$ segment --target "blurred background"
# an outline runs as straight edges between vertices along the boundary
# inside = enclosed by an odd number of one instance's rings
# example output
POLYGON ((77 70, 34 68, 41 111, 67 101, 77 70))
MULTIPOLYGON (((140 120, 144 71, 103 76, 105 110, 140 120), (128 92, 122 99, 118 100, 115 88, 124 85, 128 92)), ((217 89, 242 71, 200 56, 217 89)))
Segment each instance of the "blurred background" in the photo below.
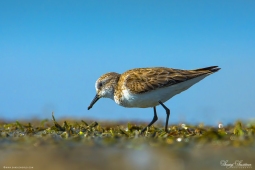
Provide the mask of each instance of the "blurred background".
MULTIPOLYGON (((51 118, 51 112, 54 111, 56 117, 77 118, 115 121, 119 120, 130 121, 150 121, 153 116, 153 109, 149 108, 145 109, 134 108, 130 109, 119 106, 109 99, 100 99, 89 112, 87 108, 95 94, 95 81, 103 74, 111 71, 122 73, 132 68, 160 66, 183 69, 193 69, 215 65, 222 67, 220 71, 208 77, 165 103, 171 109, 170 124, 183 122, 212 124, 233 122, 237 119, 248 120, 254 118, 255 104, 255 92, 254 88, 255 80, 255 1, 250 0, 242 1, 235 0, 229 1, 163 1, 159 2, 146 0, 136 1, 89 1, 55 1, 10 0, 8 1, 0 1, 0 118, 8 120, 39 118, 37 119, 51 118)), ((165 121, 165 110, 158 106, 158 115, 160 120, 165 121)))

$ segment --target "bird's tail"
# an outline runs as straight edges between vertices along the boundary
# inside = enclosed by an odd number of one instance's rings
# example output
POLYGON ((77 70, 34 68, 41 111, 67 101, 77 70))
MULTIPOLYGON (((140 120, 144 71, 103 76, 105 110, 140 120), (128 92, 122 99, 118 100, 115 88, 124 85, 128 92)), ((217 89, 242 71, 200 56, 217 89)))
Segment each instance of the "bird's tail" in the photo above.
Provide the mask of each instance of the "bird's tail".
POLYGON ((216 72, 221 69, 222 68, 220 68, 217 66, 209 66, 211 67, 207 67, 194 70, 195 71, 208 71, 212 73, 216 72))

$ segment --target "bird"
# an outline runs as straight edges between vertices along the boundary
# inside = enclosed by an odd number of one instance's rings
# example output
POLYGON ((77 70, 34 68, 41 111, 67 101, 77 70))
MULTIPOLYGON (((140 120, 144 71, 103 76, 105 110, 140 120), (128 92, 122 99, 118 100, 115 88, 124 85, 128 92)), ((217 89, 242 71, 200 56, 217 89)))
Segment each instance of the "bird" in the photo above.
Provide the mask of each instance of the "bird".
POLYGON ((170 99, 174 96, 186 90, 192 86, 206 77, 220 70, 219 66, 211 66, 209 67, 202 68, 191 70, 186 70, 163 67, 159 67, 137 68, 129 70, 121 74, 115 72, 111 72, 104 74, 98 78, 95 84, 96 94, 94 98, 88 107, 89 111, 97 101, 102 98, 109 98, 115 101, 118 105, 129 108, 153 108, 154 114, 152 121, 143 129, 141 130, 141 134, 153 125, 158 119, 156 107, 160 105, 165 109, 166 113, 165 131, 168 132, 168 123, 170 114, 170 110, 164 103, 170 99))

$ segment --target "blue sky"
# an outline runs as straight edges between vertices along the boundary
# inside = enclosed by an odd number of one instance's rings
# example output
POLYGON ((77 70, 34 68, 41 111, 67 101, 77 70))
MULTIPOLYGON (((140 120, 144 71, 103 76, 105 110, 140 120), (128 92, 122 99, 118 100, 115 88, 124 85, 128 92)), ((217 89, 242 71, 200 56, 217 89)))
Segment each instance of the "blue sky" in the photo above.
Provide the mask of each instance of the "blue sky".
MULTIPOLYGON (((214 124, 219 122, 228 123, 238 119, 248 120, 254 118, 255 104, 255 92, 254 88, 255 80, 255 2, 251 0, 241 1, 234 0, 230 1, 152 1, 148 0, 134 1, 40 1, 20 0, 0 1, 0 118, 12 120, 30 118, 50 118, 53 110, 56 117, 92 118, 98 121, 103 120, 150 121, 153 116, 153 109, 131 109, 120 107, 109 99, 100 99, 89 112, 87 108, 95 94, 94 84, 98 77, 107 72, 112 71, 122 73, 131 68, 160 66, 184 69, 194 69, 208 66, 217 65, 221 67, 220 71, 208 77, 191 88, 168 101, 166 105, 171 109, 170 124, 182 122, 214 124)), ((165 110, 158 107, 158 115, 160 120, 165 121, 165 110)))

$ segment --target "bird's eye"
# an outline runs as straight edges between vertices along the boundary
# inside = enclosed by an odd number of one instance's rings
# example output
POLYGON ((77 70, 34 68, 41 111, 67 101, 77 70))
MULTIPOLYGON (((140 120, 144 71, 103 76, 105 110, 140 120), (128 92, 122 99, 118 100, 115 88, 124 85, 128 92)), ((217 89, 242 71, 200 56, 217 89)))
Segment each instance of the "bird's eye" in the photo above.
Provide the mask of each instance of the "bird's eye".
POLYGON ((99 82, 98 85, 98 89, 102 87, 103 83, 102 85, 102 82, 99 82))

